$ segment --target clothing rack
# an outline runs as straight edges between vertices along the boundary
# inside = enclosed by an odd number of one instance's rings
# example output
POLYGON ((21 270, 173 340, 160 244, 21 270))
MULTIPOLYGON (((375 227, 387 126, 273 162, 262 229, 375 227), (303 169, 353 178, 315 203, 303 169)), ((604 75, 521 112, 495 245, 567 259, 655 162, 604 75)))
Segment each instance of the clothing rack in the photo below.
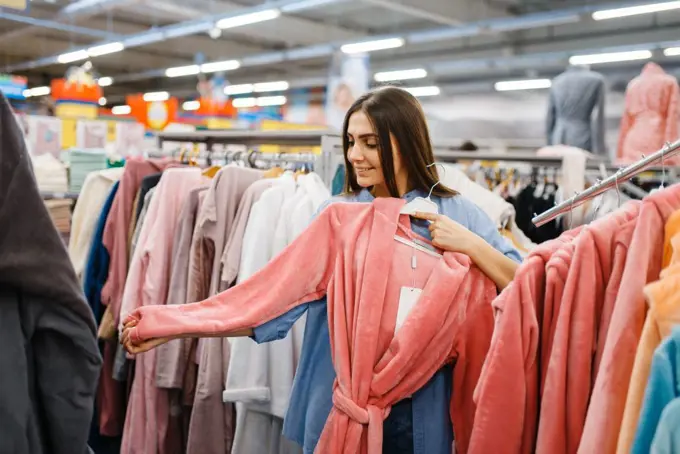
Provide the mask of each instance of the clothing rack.
MULTIPOLYGON (((341 149, 342 142, 337 132, 328 130, 292 131, 232 131, 200 131, 178 132, 160 132, 157 136, 158 144, 161 149, 166 142, 181 143, 205 143, 210 157, 215 144, 234 145, 242 145, 249 148, 264 145, 273 145, 299 147, 309 146, 314 147, 320 146, 322 151, 314 156, 313 162, 307 162, 313 165, 315 171, 329 187, 331 184, 337 165, 343 161, 342 154, 335 152, 341 149)), ((298 153, 271 153, 274 157, 264 159, 290 161, 290 157, 298 153)), ((270 153, 260 153, 259 158, 270 153)))
POLYGON ((76 200, 79 196, 79 193, 65 192, 39 191, 43 200, 66 199, 76 200))
MULTIPOLYGON (((649 170, 654 164, 661 163, 663 159, 672 157, 680 152, 680 139, 673 143, 668 143, 661 149, 649 156, 643 158, 627 167, 619 170, 613 175, 601 181, 587 189, 581 192, 576 194, 563 202, 533 218, 532 222, 538 227, 547 223, 554 219, 602 193, 625 182, 644 171, 649 170)), ((660 170, 664 171, 663 164, 660 170)))

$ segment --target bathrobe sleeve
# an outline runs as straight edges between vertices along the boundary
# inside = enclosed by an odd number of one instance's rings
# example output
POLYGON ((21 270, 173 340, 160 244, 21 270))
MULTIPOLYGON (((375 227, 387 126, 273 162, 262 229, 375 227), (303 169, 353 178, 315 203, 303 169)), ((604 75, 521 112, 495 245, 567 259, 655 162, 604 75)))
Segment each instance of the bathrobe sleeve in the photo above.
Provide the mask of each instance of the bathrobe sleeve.
MULTIPOLYGON (((307 310, 309 306, 307 303, 296 307, 276 318, 266 322, 254 328, 252 338, 255 342, 260 343, 270 342, 285 338, 290 330, 298 320, 307 310)), ((316 219, 320 213, 334 201, 333 199, 328 199, 320 204, 318 211, 311 218, 316 219)), ((310 304, 325 304, 325 300, 320 299, 310 304)))
POLYGON ((201 302, 179 306, 152 306, 136 309, 127 320, 138 320, 138 324, 131 332, 131 341, 137 342, 147 339, 179 335, 206 335, 223 333, 252 327, 275 318, 300 305, 318 299, 324 295, 333 272, 333 265, 338 249, 337 235, 340 231, 340 211, 334 206, 326 210, 292 243, 262 269, 244 282, 201 302))

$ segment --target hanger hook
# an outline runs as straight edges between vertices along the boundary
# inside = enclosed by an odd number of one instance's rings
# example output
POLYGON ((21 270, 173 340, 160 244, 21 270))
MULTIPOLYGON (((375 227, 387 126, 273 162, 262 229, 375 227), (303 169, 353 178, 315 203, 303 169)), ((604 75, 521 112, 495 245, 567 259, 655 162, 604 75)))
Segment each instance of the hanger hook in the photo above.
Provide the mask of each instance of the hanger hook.
POLYGON ((618 169, 615 175, 615 187, 617 194, 617 198, 618 206, 620 209, 621 205, 621 196, 619 186, 618 184, 619 180, 619 175, 621 171, 621 169, 618 169))
POLYGON ((662 190, 665 186, 665 182, 666 170, 664 158, 666 153, 670 148, 671 147, 671 143, 667 141, 662 149, 661 159, 662 173, 662 179, 660 187, 662 190))
MULTIPOLYGON (((435 187, 441 183, 441 178, 438 178, 438 180, 430 189, 429 193, 427 197, 428 201, 430 199, 433 191, 435 187)), ((437 164, 441 165, 445 174, 446 169, 442 164, 435 162, 432 163, 426 166, 428 168, 434 166, 438 165, 437 164)))
POLYGON ((571 197, 571 201, 569 215, 569 229, 570 231, 573 227, 573 213, 575 198, 579 195, 579 191, 574 191, 574 195, 571 197))

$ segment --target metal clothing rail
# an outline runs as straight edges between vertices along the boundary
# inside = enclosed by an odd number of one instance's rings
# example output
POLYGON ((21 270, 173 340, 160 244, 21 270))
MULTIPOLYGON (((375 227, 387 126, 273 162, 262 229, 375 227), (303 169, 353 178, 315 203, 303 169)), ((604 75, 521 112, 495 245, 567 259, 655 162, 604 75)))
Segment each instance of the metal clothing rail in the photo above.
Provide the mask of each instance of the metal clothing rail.
POLYGON ((245 130, 241 131, 219 130, 217 131, 160 132, 157 136, 158 144, 161 149, 164 142, 176 142, 205 143, 209 151, 215 144, 255 146, 264 144, 273 145, 307 146, 320 146, 324 136, 337 136, 337 132, 327 130, 273 131, 255 131, 245 130))
POLYGON ((676 155, 680 152, 680 139, 673 143, 668 143, 661 149, 649 156, 645 157, 629 166, 619 170, 613 175, 601 181, 550 209, 534 217, 531 221, 537 226, 541 226, 591 199, 604 192, 628 180, 658 163, 663 165, 663 159, 669 158, 676 155))
POLYGON ((74 200, 79 198, 79 193, 67 192, 40 191, 41 196, 43 200, 65 199, 69 199, 74 200))

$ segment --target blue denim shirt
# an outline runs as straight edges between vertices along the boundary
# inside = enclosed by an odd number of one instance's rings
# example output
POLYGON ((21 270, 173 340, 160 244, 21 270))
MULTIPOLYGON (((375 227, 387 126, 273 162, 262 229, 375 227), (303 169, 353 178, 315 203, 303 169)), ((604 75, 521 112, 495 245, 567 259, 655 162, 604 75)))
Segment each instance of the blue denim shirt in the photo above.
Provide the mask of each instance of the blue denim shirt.
MULTIPOLYGON (((300 360, 293 385, 290 402, 283 429, 284 436, 302 445, 306 454, 312 454, 318 441, 332 406, 332 387, 336 374, 332 364, 326 298, 302 305, 275 319, 255 328, 253 337, 258 343, 267 342, 284 338, 294 323, 307 311, 306 325, 300 360)), ((451 452, 453 433, 449 412, 452 383, 452 366, 446 366, 435 374, 431 380, 412 397, 412 419, 414 454, 447 454, 451 452)), ((517 262, 521 261, 520 255, 498 232, 495 225, 485 213, 470 201, 460 196, 448 198, 431 197, 439 205, 439 212, 449 217, 483 238, 498 250, 517 262)), ((335 201, 354 202, 371 202, 374 198, 366 189, 357 195, 334 197, 326 205, 335 201)), ((427 222, 413 219, 412 230, 431 240, 427 222)), ((418 196, 425 197, 423 191, 412 191, 403 197, 408 201, 418 196)), ((390 423, 390 418, 400 416, 391 414, 386 423, 390 423)))

